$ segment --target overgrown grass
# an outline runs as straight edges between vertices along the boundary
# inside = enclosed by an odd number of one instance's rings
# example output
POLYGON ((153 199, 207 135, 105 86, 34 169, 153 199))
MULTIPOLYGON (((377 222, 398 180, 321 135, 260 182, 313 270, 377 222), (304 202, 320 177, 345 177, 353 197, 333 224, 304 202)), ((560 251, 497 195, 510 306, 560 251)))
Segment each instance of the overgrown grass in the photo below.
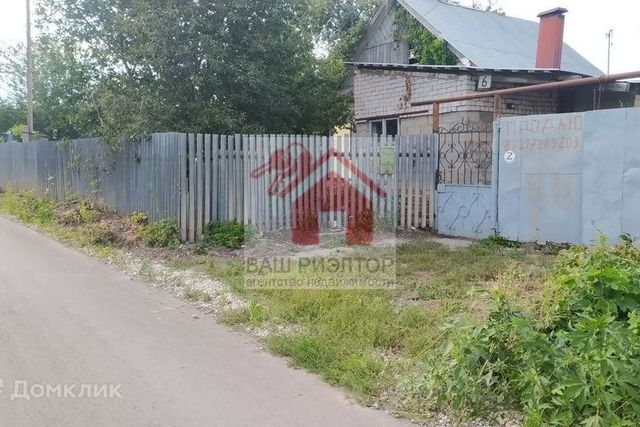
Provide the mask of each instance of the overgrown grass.
POLYGON ((14 217, 26 224, 33 225, 57 238, 78 246, 99 249, 128 244, 122 236, 118 235, 114 229, 117 224, 121 232, 129 231, 134 235, 132 241, 136 240, 137 229, 121 230, 127 228, 125 223, 115 224, 104 219, 105 211, 92 202, 74 199, 65 202, 57 203, 46 197, 41 197, 30 191, 24 192, 16 192, 11 189, 7 189, 0 194, 0 212, 14 217))
POLYGON ((50 199, 37 197, 33 192, 18 193, 11 190, 8 190, 0 195, 0 212, 16 217, 23 222, 43 227, 51 227, 57 225, 56 217, 54 209, 55 205, 50 199))
POLYGON ((183 298, 189 301, 198 301, 207 303, 212 301, 211 295, 206 291, 192 287, 188 287, 183 290, 183 298))
POLYGON ((544 298, 536 309, 528 310, 499 296, 488 320, 478 325, 458 329, 451 341, 433 356, 422 385, 430 391, 429 396, 442 405, 473 414, 489 414, 500 408, 513 408, 524 411, 526 426, 640 426, 640 262, 640 251, 629 241, 613 249, 604 241, 593 249, 575 248, 561 255, 550 279, 545 285, 544 298))
POLYGON ((251 243, 255 238, 255 232, 251 227, 247 227, 235 221, 229 222, 213 222, 207 225, 203 233, 203 237, 199 243, 198 248, 201 253, 205 252, 207 248, 215 246, 225 247, 229 249, 237 250, 247 243, 251 243))
MULTIPOLYGON (((162 248, 168 247, 174 249, 180 246, 178 221, 172 218, 167 218, 159 221, 146 224, 142 230, 142 235, 147 245, 151 247, 162 248)), ((135 220, 139 219, 137 215, 135 220)))
MULTIPOLYGON (((521 308, 525 312, 534 312, 543 302, 542 282, 553 257, 544 252, 518 246, 498 239, 493 239, 459 249, 451 249, 428 240, 415 240, 398 248, 358 248, 370 255, 394 255, 397 260, 395 276, 386 278, 395 280, 396 288, 387 290, 255 290, 245 288, 244 266, 241 261, 190 255, 187 251, 176 252, 175 258, 167 263, 170 268, 195 270, 222 281, 250 302, 245 308, 225 313, 221 319, 229 324, 270 330, 265 344, 274 353, 290 357, 293 363, 317 373, 330 383, 346 387, 368 403, 380 403, 399 413, 410 413, 413 418, 427 417, 435 402, 433 396, 437 378, 431 369, 440 349, 457 340, 465 326, 482 325, 496 316, 486 295, 498 292, 505 303, 521 308)), ((72 202, 61 212, 54 202, 33 194, 8 191, 0 195, 0 212, 14 216, 26 223, 33 224, 63 239, 107 253, 127 244, 121 237, 122 231, 106 220, 100 208, 90 203, 72 202)), ((177 228, 175 222, 166 221, 149 225, 147 215, 136 214, 117 221, 117 227, 124 227, 132 235, 131 242, 143 241, 152 246, 177 246, 177 228)), ((210 229, 210 244, 237 248, 246 243, 247 232, 233 225, 219 225, 210 229)), ((185 288, 182 297, 192 301, 211 302, 211 296, 205 291, 195 288, 185 288)), ((140 274, 149 281, 155 274, 149 264, 143 264, 140 274)))
MULTIPOLYGON (((484 295, 499 288, 514 301, 539 299, 540 284, 551 258, 535 251, 507 248, 497 245, 475 244, 468 248, 452 249, 427 240, 420 240, 397 248, 397 289, 387 290, 242 290, 251 303, 249 307, 228 314, 222 319, 229 324, 266 328, 275 331, 265 339, 270 351, 292 358, 292 363, 317 373, 330 383, 347 387, 367 402, 387 404, 398 410, 422 411, 422 415, 427 416, 427 408, 417 401, 423 398, 403 390, 403 384, 421 373, 427 357, 450 337, 450 331, 442 327, 457 318, 473 323, 487 317, 491 306, 485 302, 484 295)), ((368 248, 366 252, 381 255, 394 249, 368 248)))
POLYGON ((529 250, 520 250, 494 245, 486 245, 481 242, 473 244, 467 248, 452 249, 431 241, 418 240, 399 247, 397 252, 398 272, 398 279, 403 288, 415 291, 419 300, 449 300, 453 302, 463 300, 472 291, 490 290, 497 286, 510 286, 502 279, 507 275, 516 292, 523 291, 531 296, 534 287, 539 287, 549 263, 550 257, 540 252, 529 250))

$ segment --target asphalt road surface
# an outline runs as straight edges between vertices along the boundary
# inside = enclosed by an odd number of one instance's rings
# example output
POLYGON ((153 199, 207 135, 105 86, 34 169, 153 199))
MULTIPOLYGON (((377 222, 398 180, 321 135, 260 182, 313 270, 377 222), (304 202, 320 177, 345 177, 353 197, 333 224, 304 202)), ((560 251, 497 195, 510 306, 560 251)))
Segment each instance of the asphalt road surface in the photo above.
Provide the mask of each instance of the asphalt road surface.
POLYGON ((207 316, 194 320, 195 309, 161 291, 140 283, 83 254, 69 248, 0 216, 0 426, 222 426, 278 426, 367 427, 408 425, 385 414, 350 403, 342 392, 327 385, 313 375, 287 367, 286 361, 261 351, 250 337, 218 325, 207 316))

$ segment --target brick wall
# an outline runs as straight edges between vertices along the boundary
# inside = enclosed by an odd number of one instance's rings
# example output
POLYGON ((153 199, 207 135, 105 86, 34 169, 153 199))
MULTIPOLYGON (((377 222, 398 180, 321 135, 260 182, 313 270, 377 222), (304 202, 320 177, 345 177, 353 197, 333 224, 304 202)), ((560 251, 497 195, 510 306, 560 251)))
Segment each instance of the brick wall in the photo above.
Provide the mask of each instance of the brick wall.
MULTIPOLYGON (((477 77, 470 74, 454 74, 398 71, 392 70, 356 70, 354 82, 355 112, 356 120, 362 122, 364 118, 391 115, 410 115, 428 107, 411 107, 412 102, 442 98, 475 92, 477 85, 477 77)), ((552 113, 558 110, 558 93, 542 92, 506 97, 504 101, 503 116, 552 113)), ((470 115, 468 113, 493 113, 494 105, 493 98, 448 103, 441 105, 442 124, 470 115)), ((513 84, 503 83, 495 83, 492 88, 497 89, 513 87, 513 84)), ((491 119, 492 115, 481 114, 483 121, 491 119)), ((359 130, 366 127, 359 125, 359 130)), ((431 115, 430 111, 424 115, 431 115)))

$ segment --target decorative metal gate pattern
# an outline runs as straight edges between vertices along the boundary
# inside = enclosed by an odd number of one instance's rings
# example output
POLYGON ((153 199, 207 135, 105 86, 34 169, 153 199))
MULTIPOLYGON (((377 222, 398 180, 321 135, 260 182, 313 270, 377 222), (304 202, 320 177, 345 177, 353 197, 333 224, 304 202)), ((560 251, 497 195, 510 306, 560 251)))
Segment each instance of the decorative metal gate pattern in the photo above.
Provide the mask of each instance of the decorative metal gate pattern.
POLYGON ((482 238, 490 236, 494 231, 495 222, 492 205, 493 201, 493 192, 491 186, 466 186, 441 184, 438 188, 438 232, 444 235, 475 238, 482 238))
POLYGON ((479 124, 468 121, 464 121, 454 125, 449 129, 442 128, 439 130, 440 140, 439 148, 440 152, 439 182, 445 184, 474 185, 491 185, 492 146, 493 124, 479 124))
POLYGON ((464 120, 448 129, 441 128, 439 134, 439 156, 437 196, 437 231, 445 235, 474 238, 482 238, 493 234, 495 223, 492 202, 492 160, 493 128, 492 124, 479 124, 464 120))

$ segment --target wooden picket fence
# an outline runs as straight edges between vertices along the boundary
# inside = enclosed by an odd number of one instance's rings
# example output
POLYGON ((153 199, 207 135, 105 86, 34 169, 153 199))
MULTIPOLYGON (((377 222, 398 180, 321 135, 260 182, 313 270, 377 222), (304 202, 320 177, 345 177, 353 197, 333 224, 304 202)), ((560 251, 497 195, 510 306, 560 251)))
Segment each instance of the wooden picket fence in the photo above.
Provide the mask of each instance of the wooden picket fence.
MULTIPOLYGON (((85 140, 23 144, 0 144, 0 188, 9 186, 22 190, 33 190, 61 201, 72 196, 94 199, 126 216, 134 212, 147 212, 153 220, 171 217, 178 219, 183 240, 194 242, 211 221, 227 222, 235 220, 263 232, 295 229, 297 225, 291 214, 292 204, 301 197, 314 209, 320 194, 304 194, 308 187, 294 188, 283 197, 270 195, 268 191, 279 172, 276 167, 266 167, 263 174, 253 179, 251 172, 269 163, 277 149, 295 158, 306 152, 307 171, 311 161, 332 153, 316 172, 317 177, 333 172, 352 185, 361 177, 347 166, 351 164, 386 194, 386 198, 377 196, 372 186, 364 189, 363 197, 372 200, 374 217, 402 229, 433 227, 438 143, 437 136, 364 137, 289 135, 222 135, 166 133, 151 135, 114 152, 96 140, 85 140), (380 170, 384 160, 385 171, 380 170)), ((327 179, 320 179, 321 184, 313 189, 323 194, 330 191, 331 207, 319 216, 321 226, 333 229, 345 229, 347 219, 344 211, 354 212, 334 206, 336 200, 345 205, 362 202, 344 194, 327 179)))
MULTIPOLYGON (((350 182, 357 179, 353 171, 335 156, 345 158, 386 193, 386 197, 376 197, 371 186, 365 196, 374 201, 374 214, 377 218, 404 229, 429 227, 433 223, 434 209, 437 140, 432 136, 374 137, 286 135, 219 135, 189 134, 180 136, 182 143, 180 185, 182 189, 180 223, 183 240, 196 241, 206 225, 213 221, 226 222, 235 220, 263 232, 292 229, 298 225, 291 214, 292 204, 300 197, 305 197, 305 188, 295 188, 283 197, 269 195, 268 191, 278 173, 277 167, 266 167, 264 174, 257 178, 251 178, 251 172, 273 162, 272 157, 276 150, 284 151, 294 158, 298 158, 306 148, 312 159, 320 159, 332 150, 335 154, 316 171, 322 176, 332 170, 350 182), (392 174, 383 174, 380 168, 385 151, 395 153, 395 163, 392 174)), ((331 209, 320 216, 321 226, 340 229, 346 227, 345 213, 331 209)), ((331 194, 330 203, 340 200, 345 204, 356 203, 348 194, 331 194)), ((322 179, 322 184, 313 190, 323 192, 330 181, 322 179)), ((312 194, 306 204, 318 199, 312 194)))

